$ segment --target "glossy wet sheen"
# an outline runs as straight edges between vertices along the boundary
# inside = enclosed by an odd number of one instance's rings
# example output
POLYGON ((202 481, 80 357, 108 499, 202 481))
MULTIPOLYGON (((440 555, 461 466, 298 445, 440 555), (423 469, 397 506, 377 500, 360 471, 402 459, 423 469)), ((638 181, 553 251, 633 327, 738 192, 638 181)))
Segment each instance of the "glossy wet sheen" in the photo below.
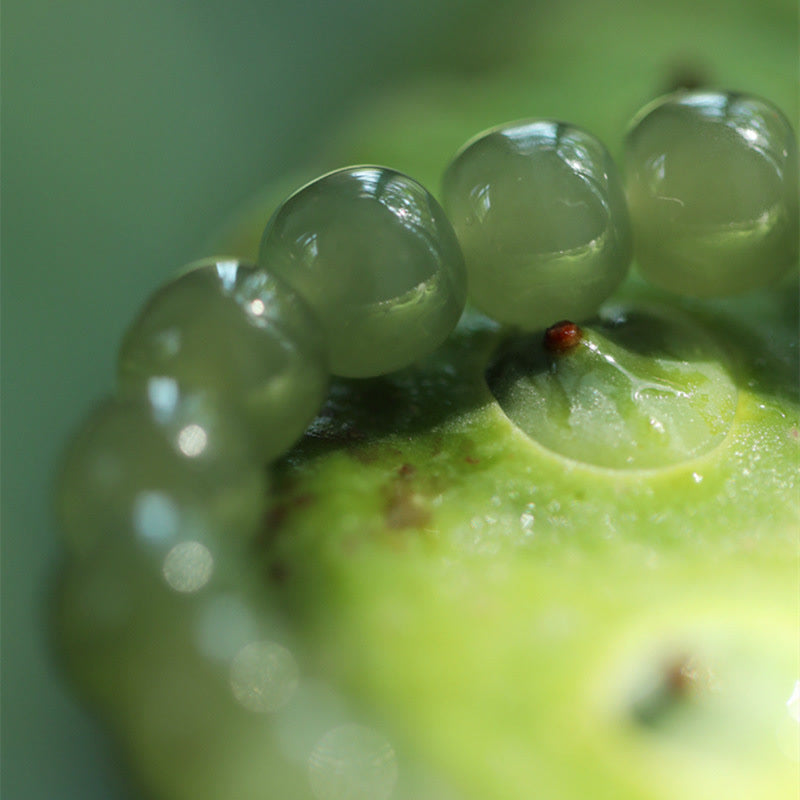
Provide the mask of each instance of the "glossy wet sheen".
POLYGON ((626 183, 633 225, 637 265, 651 282, 670 290, 696 296, 730 295, 767 285, 779 278, 798 259, 798 163, 796 142, 789 123, 777 108, 762 99, 734 93, 697 92, 672 94, 643 109, 632 124, 626 143, 626 183))
POLYGON ((267 460, 282 454, 301 435, 322 404, 328 380, 326 352, 321 329, 309 308, 289 286, 267 271, 233 261, 211 260, 197 265, 155 293, 126 334, 119 354, 119 384, 126 396, 144 397, 152 395, 154 382, 163 377, 175 379, 180 392, 199 391, 222 399, 240 415, 251 433, 259 456, 267 460))
POLYGON ((579 321, 591 315, 621 281, 629 268, 631 247, 626 204, 617 171, 605 147, 591 135, 572 126, 545 120, 532 120, 502 126, 484 133, 465 145, 448 167, 443 180, 443 201, 462 245, 468 269, 470 296, 475 305, 497 320, 531 330, 542 329, 565 317, 579 321))
POLYGON ((561 353, 548 352, 537 340, 521 339, 499 358, 488 374, 489 385, 508 417, 535 441, 554 452, 580 462, 617 469, 651 469, 667 467, 708 452, 726 438, 737 406, 737 390, 723 365, 724 355, 704 331, 682 317, 625 311, 612 320, 584 328, 580 342, 561 353))
POLYGON ((376 167, 353 167, 326 175, 296 192, 276 212, 266 227, 258 261, 292 286, 316 312, 325 327, 333 374, 363 378, 404 368, 436 348, 451 333, 463 309, 466 293, 463 257, 451 226, 435 199, 415 181, 392 170, 376 167))
POLYGON ((266 475, 248 447, 246 434, 225 411, 206 403, 202 398, 192 397, 170 402, 178 396, 166 389, 166 395, 154 405, 108 400, 92 412, 71 443, 63 463, 57 489, 57 508, 64 538, 70 552, 86 556, 105 541, 125 543, 162 561, 167 581, 197 585, 198 569, 207 569, 221 539, 231 546, 253 537, 265 506, 266 475))

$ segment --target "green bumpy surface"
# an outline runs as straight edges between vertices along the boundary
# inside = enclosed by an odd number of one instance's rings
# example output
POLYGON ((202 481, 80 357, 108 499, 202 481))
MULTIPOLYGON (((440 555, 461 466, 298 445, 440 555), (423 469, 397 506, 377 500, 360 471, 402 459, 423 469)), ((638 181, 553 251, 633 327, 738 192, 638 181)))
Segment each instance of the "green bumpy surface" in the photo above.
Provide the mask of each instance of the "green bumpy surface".
POLYGON ((465 255, 471 301, 495 320, 530 330, 542 329, 560 319, 583 320, 590 317, 619 284, 629 269, 632 249, 627 207, 618 171, 605 147, 592 135, 572 126, 543 119, 506 124, 476 137, 461 149, 444 173, 442 196, 465 255))
POLYGON ((366 377, 387 373, 408 365, 437 348, 454 328, 465 305, 466 287, 463 258, 452 227, 437 201, 417 182, 390 169, 364 166, 347 169, 326 175, 299 190, 284 202, 268 222, 259 253, 259 262, 283 278, 313 307, 325 328, 332 373, 345 376, 366 377))
POLYGON ((772 284, 797 262, 800 231, 798 220, 798 152, 794 133, 786 117, 768 101, 737 93, 704 92, 680 93, 662 99, 643 109, 632 124, 626 143, 626 179, 635 237, 637 262, 642 273, 661 288, 694 296, 728 296, 772 284))
POLYGON ((230 259, 210 259, 193 265, 183 274, 154 293, 124 337, 119 354, 119 385, 122 395, 144 399, 152 395, 154 383, 164 378, 174 379, 180 392, 202 393, 235 410, 253 438, 255 454, 265 462, 281 454, 300 437, 324 398, 328 382, 327 353, 321 329, 311 310, 287 284, 270 272, 230 259))
MULTIPOLYGON (((629 276, 611 302, 664 320, 672 363, 687 360, 685 330, 702 331, 697 385, 719 374, 708 396, 720 410, 720 428, 694 437, 694 446, 657 467, 615 469, 564 454, 527 434, 495 399, 485 373, 512 345, 508 331, 471 312, 442 349, 407 371, 367 381, 334 381, 327 404, 301 443, 274 467, 275 499, 262 531, 234 572, 216 571, 199 592, 176 592, 152 565, 111 544, 65 566, 54 607, 60 647, 69 675, 106 717, 148 796, 177 800, 292 798, 296 800, 585 800, 783 800, 798 794, 797 530, 800 525, 797 274, 777 286, 729 300, 678 300, 629 276)), ((513 63, 480 80, 449 76, 385 96, 349 121, 305 178, 347 163, 390 163, 434 186, 449 156, 475 131, 529 114, 572 120, 620 150, 627 122, 639 106, 670 88, 672 69, 688 63, 704 80, 766 95, 796 119, 796 6, 683 0, 651 5, 616 0, 589 5, 566 2, 509 25, 505 48, 521 43, 513 63)), ((274 191, 226 235, 224 250, 253 258, 263 223, 283 194, 274 191)), ((643 381, 652 367, 634 348, 626 369, 643 381)), ((695 412, 691 403, 669 410, 683 426, 695 412)), ((612 401, 629 389, 613 379, 612 401)), ((664 455, 652 441, 644 456, 664 455)))

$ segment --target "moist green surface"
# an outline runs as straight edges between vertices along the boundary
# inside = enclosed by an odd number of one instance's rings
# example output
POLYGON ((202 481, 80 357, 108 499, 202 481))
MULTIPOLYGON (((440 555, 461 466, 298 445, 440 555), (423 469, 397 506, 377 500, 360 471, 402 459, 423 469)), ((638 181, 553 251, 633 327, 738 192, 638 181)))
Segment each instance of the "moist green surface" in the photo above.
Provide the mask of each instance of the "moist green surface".
MULTIPOLYGON (((236 586, 209 584, 208 590, 251 606, 260 636, 287 644, 298 664, 298 694, 276 716, 234 710, 224 661, 210 659, 196 637, 205 599, 174 598, 156 578, 141 581, 138 627, 110 641, 87 612, 86 577, 102 571, 75 567, 63 578, 59 618, 66 661, 77 681, 106 711, 146 787, 161 797, 312 798, 304 739, 293 735, 310 718, 324 728, 355 721, 379 732, 397 754, 396 800, 491 800, 606 798, 617 800, 783 799, 797 794, 797 725, 786 706, 798 676, 797 566, 799 431, 796 276, 777 288, 730 300, 690 302, 647 288, 634 275, 612 299, 636 307, 653 303, 702 330, 736 399, 725 433, 696 454, 655 469, 610 469, 561 455, 522 432, 496 401, 484 373, 510 334, 472 311, 438 352, 411 369, 382 379, 334 383, 325 408, 302 442, 273 468, 275 491, 271 513, 236 586)), ((618 29, 638 8, 599 3, 516 25, 508 40, 527 43, 503 70, 479 81, 448 78, 385 97, 345 128, 305 174, 245 213, 217 249, 252 258, 264 223, 282 195, 322 170, 349 163, 386 163, 435 188, 447 160, 461 143, 485 126, 530 115, 564 118, 594 132, 618 155, 627 118, 668 84, 672 67, 699 62, 702 79, 764 94, 796 119, 796 11, 776 3, 761 7, 682 3, 651 10, 624 36, 618 29), (694 49, 692 32, 702 31, 702 49, 694 49)), ((109 553, 102 569, 122 562, 109 553)))
POLYGON ((535 337, 511 337, 487 371, 487 380, 502 409, 519 428, 547 449, 578 462, 616 469, 658 469, 702 455, 720 444, 729 432, 736 410, 737 390, 726 368, 726 355, 700 327, 682 318, 677 309, 661 310, 616 305, 578 329, 579 340, 564 350, 548 347, 541 334, 535 337))
POLYGON ((612 471, 559 456, 522 433, 499 408, 483 380, 483 368, 503 334, 478 317, 467 317, 459 332, 426 368, 367 384, 340 385, 311 435, 280 467, 282 511, 272 531, 267 572, 285 575, 279 592, 319 671, 377 714, 396 733, 457 781, 467 797, 525 797, 547 785, 546 797, 578 797, 589 786, 603 787, 609 797, 702 797, 707 790, 733 797, 776 796, 792 785, 796 769, 776 741, 796 673, 796 571, 798 426, 790 372, 785 372, 755 337, 722 341, 735 364, 764 365, 761 379, 750 365, 737 375, 738 401, 728 434, 708 452, 663 469, 612 471), (699 688, 689 699, 671 697, 647 725, 636 721, 637 680, 659 684, 659 671, 682 659, 698 659, 724 689, 699 688))

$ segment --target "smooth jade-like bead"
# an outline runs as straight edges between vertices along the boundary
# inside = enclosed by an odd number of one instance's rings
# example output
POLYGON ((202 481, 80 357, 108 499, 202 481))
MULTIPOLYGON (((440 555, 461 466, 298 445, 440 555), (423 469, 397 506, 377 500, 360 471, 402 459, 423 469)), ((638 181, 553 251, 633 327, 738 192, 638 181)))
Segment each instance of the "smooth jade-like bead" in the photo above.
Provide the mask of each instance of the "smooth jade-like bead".
POLYGON ((56 491, 58 516, 69 551, 86 555, 108 538, 131 542, 163 561, 166 578, 185 572, 214 566, 208 562, 219 542, 245 542, 256 533, 264 510, 267 479, 262 463, 252 455, 245 430, 236 424, 234 416, 208 403, 202 396, 179 396, 176 385, 166 378, 155 388, 152 404, 108 400, 92 413, 67 449, 56 491))
POLYGON ((322 405, 328 381, 327 357, 321 328, 303 300, 281 279, 260 268, 222 259, 200 262, 154 294, 124 337, 119 356, 119 386, 124 395, 145 396, 151 394, 153 382, 163 378, 175 378, 182 392, 204 392, 242 415, 261 458, 268 460, 283 454, 302 434, 322 405))
POLYGON ((632 122, 626 143, 626 182, 634 233, 636 263, 644 276, 660 287, 696 297, 730 295, 771 284, 798 261, 798 152, 792 127, 779 110, 764 100, 742 94, 713 92, 681 92, 662 98, 645 107, 632 122))
POLYGON ((451 226, 438 203, 423 187, 405 175, 386 168, 367 166, 342 169, 315 180, 287 199, 268 222, 262 239, 259 262, 285 279, 312 306, 324 324, 331 355, 331 372, 341 376, 366 377, 387 373, 407 366, 437 348, 455 327, 466 301, 466 282, 462 254, 451 226))
POLYGON ((627 274, 631 257, 629 221, 622 185, 613 162, 605 147, 593 136, 573 126, 546 120, 529 120, 500 126, 475 137, 461 148, 448 167, 443 178, 443 202, 456 231, 465 256, 471 301, 494 319, 529 330, 542 329, 565 317, 579 321, 591 316, 627 274))

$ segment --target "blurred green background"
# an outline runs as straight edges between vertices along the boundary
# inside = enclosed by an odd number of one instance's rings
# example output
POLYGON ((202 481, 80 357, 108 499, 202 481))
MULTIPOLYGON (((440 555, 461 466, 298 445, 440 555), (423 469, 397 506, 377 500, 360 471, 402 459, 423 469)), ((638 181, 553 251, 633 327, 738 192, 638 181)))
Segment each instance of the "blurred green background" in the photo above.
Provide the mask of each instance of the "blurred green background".
POLYGON ((59 554, 48 501, 54 468, 66 438, 89 407, 112 387, 115 347, 124 328, 147 294, 175 269, 198 255, 198 248, 233 208, 264 184, 300 164, 323 143, 335 121, 388 84, 448 61, 448 42, 476 29, 482 3, 451 0, 407 0, 402 4, 371 0, 264 2, 257 0, 140 0, 77 0, 68 4, 46 0, 4 0, 2 12, 2 793, 6 800, 113 798, 126 796, 102 737, 65 688, 49 656, 45 625, 48 582, 59 554))
POLYGON ((357 0, 284 2, 249 0, 140 0, 77 0, 69 4, 40 0, 5 0, 2 7, 2 288, 2 723, 2 794, 8 800, 123 798, 127 793, 101 734, 70 695, 50 658, 46 633, 47 587, 59 555, 48 499, 57 458, 69 433, 93 403, 112 388, 115 350, 121 334, 144 298, 176 268, 199 255, 204 242, 237 205, 280 176, 299 171, 328 147, 362 161, 387 160, 402 170, 406 160, 437 174, 447 153, 482 126, 530 114, 557 115, 592 129, 617 153, 626 118, 653 94, 710 63, 728 85, 767 94, 797 120, 797 6, 792 0, 662 0, 649 6, 622 0, 587 0, 547 6, 521 0, 357 0), (430 80, 429 93, 392 94, 391 86, 430 80), (374 109, 348 128, 347 119, 369 105, 374 109), (554 15, 562 19, 552 30, 537 23, 554 15), (502 76, 508 58, 526 65, 502 76), (392 135, 401 122, 413 135, 392 135))

